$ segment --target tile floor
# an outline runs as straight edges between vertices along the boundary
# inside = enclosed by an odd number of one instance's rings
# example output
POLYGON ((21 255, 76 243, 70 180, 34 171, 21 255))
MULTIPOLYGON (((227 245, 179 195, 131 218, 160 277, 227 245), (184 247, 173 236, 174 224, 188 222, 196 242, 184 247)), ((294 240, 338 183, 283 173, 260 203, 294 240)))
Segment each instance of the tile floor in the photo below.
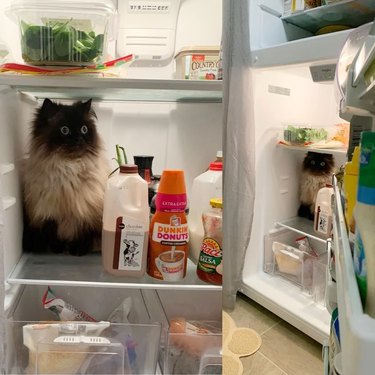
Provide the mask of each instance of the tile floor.
POLYGON ((258 332, 262 338, 262 344, 258 352, 251 356, 247 357, 241 359, 244 367, 244 375, 323 375, 323 363, 321 357, 322 346, 314 340, 304 334, 272 313, 242 294, 238 294, 235 308, 230 314, 237 326, 251 328, 258 332))

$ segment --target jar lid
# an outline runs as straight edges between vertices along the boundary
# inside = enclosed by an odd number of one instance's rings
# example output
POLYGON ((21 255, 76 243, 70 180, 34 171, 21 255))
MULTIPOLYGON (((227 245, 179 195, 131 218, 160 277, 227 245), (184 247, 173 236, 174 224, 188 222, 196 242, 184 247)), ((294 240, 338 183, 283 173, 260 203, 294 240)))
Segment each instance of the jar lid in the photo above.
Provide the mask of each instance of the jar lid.
POLYGON ((222 202, 222 198, 212 198, 211 200, 210 198, 210 203, 211 207, 216 208, 221 208, 223 207, 222 202))
POLYGON ((130 164, 120 165, 120 173, 138 173, 138 166, 136 165, 130 164))
POLYGON ((220 171, 224 170, 223 169, 223 163, 219 161, 218 162, 214 162, 210 163, 209 168, 209 170, 220 171))

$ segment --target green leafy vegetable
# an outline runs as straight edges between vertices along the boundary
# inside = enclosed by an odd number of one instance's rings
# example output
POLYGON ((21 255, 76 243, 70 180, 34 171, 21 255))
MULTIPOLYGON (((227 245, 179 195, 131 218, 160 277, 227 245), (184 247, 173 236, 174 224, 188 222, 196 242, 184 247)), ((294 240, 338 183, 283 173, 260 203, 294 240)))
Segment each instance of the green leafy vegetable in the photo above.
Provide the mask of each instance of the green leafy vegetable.
POLYGON ((54 62, 79 63, 90 63, 95 62, 103 55, 104 41, 104 35, 100 34, 96 35, 94 31, 87 32, 74 28, 71 24, 72 20, 68 20, 64 22, 59 21, 49 22, 44 26, 30 25, 22 21, 21 24, 22 33, 21 46, 23 59, 27 62, 31 63, 46 64, 53 64, 54 62))
POLYGON ((327 139, 328 135, 327 129, 319 128, 299 128, 289 125, 284 131, 284 140, 293 143, 302 144, 322 141, 327 139))

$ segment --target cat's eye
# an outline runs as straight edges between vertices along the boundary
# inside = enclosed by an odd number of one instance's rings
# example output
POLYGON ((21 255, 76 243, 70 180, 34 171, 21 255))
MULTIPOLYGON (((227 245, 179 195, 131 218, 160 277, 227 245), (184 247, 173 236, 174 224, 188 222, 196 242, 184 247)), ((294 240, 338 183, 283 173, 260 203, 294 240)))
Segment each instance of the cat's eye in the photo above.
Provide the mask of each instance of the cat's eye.
POLYGON ((68 135, 70 132, 70 130, 68 126, 62 126, 60 129, 61 133, 64 135, 68 135))
POLYGON ((315 161, 313 160, 312 159, 310 163, 313 165, 315 165, 315 161))
POLYGON ((320 164, 322 167, 325 166, 325 162, 321 162, 320 164))
POLYGON ((88 132, 88 127, 85 125, 84 124, 81 128, 81 133, 83 134, 87 134, 88 132))

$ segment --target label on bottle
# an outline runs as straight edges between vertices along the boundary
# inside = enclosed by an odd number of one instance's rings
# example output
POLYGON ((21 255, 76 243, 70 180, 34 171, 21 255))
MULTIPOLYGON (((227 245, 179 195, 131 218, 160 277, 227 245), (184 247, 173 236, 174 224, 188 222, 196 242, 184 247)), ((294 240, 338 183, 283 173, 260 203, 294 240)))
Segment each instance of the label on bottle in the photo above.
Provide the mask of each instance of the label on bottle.
POLYGON ((116 221, 116 231, 114 248, 113 269, 119 270, 140 271, 142 267, 143 252, 145 237, 145 233, 147 229, 144 223, 128 218, 118 217, 116 221))
POLYGON ((317 225, 316 229, 318 233, 321 233, 326 235, 330 232, 330 228, 328 228, 329 220, 328 214, 325 212, 320 210, 320 206, 318 209, 318 214, 317 225))
POLYGON ((222 261, 222 250, 219 243, 215 239, 210 237, 206 237, 203 241, 201 248, 198 264, 198 269, 199 269, 207 273, 216 273, 216 268, 222 261))
POLYGON ((152 234, 152 240, 162 245, 175 246, 182 245, 186 245, 189 241, 189 232, 188 223, 181 223, 181 217, 174 215, 170 217, 170 223, 167 224, 163 223, 155 222, 152 234))
POLYGON ((185 209, 187 205, 187 198, 186 194, 166 194, 158 192, 156 196, 156 202, 155 200, 156 208, 157 210, 163 212, 184 212, 185 209))

